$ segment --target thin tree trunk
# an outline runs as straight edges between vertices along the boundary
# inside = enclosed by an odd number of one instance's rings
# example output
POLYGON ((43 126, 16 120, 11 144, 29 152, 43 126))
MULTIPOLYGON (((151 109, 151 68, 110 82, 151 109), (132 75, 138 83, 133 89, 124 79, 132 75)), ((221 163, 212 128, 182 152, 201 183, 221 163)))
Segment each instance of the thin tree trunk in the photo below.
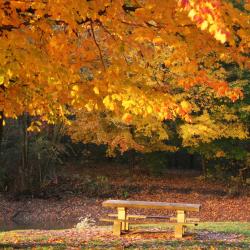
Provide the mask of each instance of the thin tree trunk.
POLYGON ((3 120, 4 122, 4 112, 2 111, 0 111, 0 159, 1 161, 2 149, 3 134, 3 128, 4 130, 3 126, 4 128, 3 120))
POLYGON ((22 131, 23 135, 22 150, 22 159, 23 167, 24 169, 28 169, 28 142, 27 125, 27 114, 24 114, 22 118, 22 131))
POLYGON ((201 158, 201 163, 203 175, 206 180, 207 177, 207 173, 205 163, 204 157, 202 155, 201 158))
POLYGON ((135 166, 135 153, 133 150, 129 152, 129 166, 131 170, 134 170, 135 166))
MULTIPOLYGON (((2 109, 0 112, 0 159, 1 161, 2 146, 3 135, 3 131, 4 123, 3 125, 4 119, 4 112, 2 109)), ((5 89, 4 85, 1 85, 0 88, 0 92, 4 92, 5 90, 5 89)))
POLYGON ((27 120, 28 118, 27 113, 24 113, 22 117, 20 119, 20 124, 21 136, 22 140, 21 141, 21 164, 19 168, 19 172, 21 184, 20 187, 21 191, 23 191, 30 185, 27 185, 29 181, 28 179, 30 174, 28 163, 28 134, 27 130, 28 126, 28 122, 27 120))
POLYGON ((194 155, 192 154, 188 155, 190 156, 189 160, 190 158, 189 165, 189 169, 195 169, 194 162, 194 155))
POLYGON ((176 171, 179 167, 178 159, 179 155, 179 153, 177 152, 175 153, 174 162, 174 167, 176 171))

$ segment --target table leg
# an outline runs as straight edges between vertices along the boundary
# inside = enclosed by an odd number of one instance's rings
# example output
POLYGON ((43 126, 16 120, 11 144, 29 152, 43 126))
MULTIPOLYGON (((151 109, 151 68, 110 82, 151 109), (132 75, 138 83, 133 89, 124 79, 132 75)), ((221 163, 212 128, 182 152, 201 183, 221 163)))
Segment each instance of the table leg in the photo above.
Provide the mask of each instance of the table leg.
POLYGON ((177 210, 177 225, 175 227, 175 238, 182 238, 185 230, 185 226, 183 225, 178 225, 178 223, 185 223, 186 221, 186 212, 181 210, 177 210))
POLYGON ((127 220, 127 212, 126 208, 122 207, 119 207, 117 208, 118 212, 118 219, 123 220, 126 222, 122 222, 121 225, 121 230, 129 231, 127 230, 129 230, 129 226, 127 220))
POLYGON ((113 233, 114 235, 119 236, 121 235, 121 222, 118 220, 114 220, 113 229, 113 233))

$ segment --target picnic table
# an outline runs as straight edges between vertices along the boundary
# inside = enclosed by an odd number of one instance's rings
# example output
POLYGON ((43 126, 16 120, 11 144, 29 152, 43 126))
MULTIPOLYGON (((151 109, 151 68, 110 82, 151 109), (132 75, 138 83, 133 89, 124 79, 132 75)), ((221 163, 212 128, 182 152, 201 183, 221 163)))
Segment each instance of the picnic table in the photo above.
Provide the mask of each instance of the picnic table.
POLYGON ((199 220, 198 218, 187 218, 187 212, 200 212, 201 204, 176 203, 161 202, 143 201, 119 200, 107 200, 102 203, 102 207, 108 207, 117 209, 117 214, 108 214, 108 218, 102 218, 99 220, 109 222, 113 222, 113 234, 119 236, 123 233, 129 231, 129 225, 132 223, 138 223, 138 219, 150 219, 154 218, 159 219, 164 219, 165 223, 167 223, 166 219, 169 219, 170 223, 175 225, 175 238, 182 238, 186 231, 186 227, 192 225, 196 225, 199 220), (172 217, 152 215, 131 215, 127 213, 129 208, 140 209, 151 209, 172 210, 176 210, 176 217, 172 217))

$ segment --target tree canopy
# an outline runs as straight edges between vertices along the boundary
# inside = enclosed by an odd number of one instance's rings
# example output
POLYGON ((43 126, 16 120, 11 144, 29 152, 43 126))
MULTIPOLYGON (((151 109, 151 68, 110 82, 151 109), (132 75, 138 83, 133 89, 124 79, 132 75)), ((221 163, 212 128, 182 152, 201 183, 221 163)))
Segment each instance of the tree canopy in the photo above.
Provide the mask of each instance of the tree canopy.
POLYGON ((7 0, 0 3, 0 111, 4 112, 4 116, 14 118, 25 112, 40 119, 29 128, 34 130, 41 125, 40 121, 54 123, 60 119, 70 124, 69 132, 73 139, 91 142, 108 144, 112 148, 119 148, 122 152, 132 148, 143 151, 164 149, 175 150, 175 146, 164 143, 175 133, 167 121, 175 121, 175 131, 182 138, 184 146, 193 146, 223 138, 233 138, 244 139, 248 137, 246 122, 237 115, 250 109, 247 104, 235 106, 234 102, 243 104, 245 81, 228 81, 232 67, 242 72, 249 69, 249 46, 250 40, 249 5, 245 4, 241 9, 228 1, 210 0, 165 0, 95 0, 52 0, 18 1, 7 0), (68 119, 73 114, 75 119, 68 119))

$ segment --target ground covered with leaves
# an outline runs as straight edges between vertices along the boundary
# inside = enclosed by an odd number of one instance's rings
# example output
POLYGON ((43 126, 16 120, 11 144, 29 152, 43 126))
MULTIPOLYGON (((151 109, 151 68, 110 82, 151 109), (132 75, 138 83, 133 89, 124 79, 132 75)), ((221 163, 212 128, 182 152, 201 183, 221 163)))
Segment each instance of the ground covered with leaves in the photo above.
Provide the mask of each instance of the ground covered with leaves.
MULTIPOLYGON (((67 166, 58 178, 57 183, 50 183, 32 197, 31 195, 25 195, 14 197, 0 194, 0 224, 7 229, 26 228, 52 229, 59 228, 71 228, 78 222, 80 217, 90 217, 96 220, 111 210, 104 209, 101 205, 102 201, 109 198, 116 199, 123 199, 156 201, 198 203, 203 206, 199 215, 201 221, 250 221, 250 193, 248 188, 244 190, 237 196, 233 196, 228 193, 229 185, 209 180, 205 181, 199 177, 199 174, 182 171, 172 172, 168 172, 160 176, 151 176, 146 173, 141 173, 140 170, 126 168, 121 165, 109 165, 93 166, 82 168, 78 166, 67 166)), ((161 214, 172 215, 171 211, 157 211, 157 213, 161 214)), ((155 211, 142 211, 151 213, 155 211)))
MULTIPOLYGON (((35 247, 43 249, 145 249, 209 249, 213 247, 220 249, 230 248, 235 249, 249 249, 250 225, 250 206, 249 189, 245 189, 237 196, 232 196, 228 191, 228 185, 213 181, 205 181, 196 173, 180 171, 174 172, 170 171, 160 176, 152 176, 133 169, 128 169, 121 166, 107 166, 82 168, 70 166, 58 178, 57 183, 51 183, 43 189, 36 193, 34 197, 27 195, 13 197, 5 194, 0 194, 0 248, 10 249, 17 248, 25 249, 35 247), (120 238, 111 235, 111 228, 99 222, 99 218, 112 211, 101 206, 102 201, 107 198, 175 202, 201 203, 202 207, 200 214, 191 214, 200 218, 201 222, 197 229, 192 229, 190 235, 183 240, 174 240, 173 231, 167 228, 154 225, 147 228, 143 227, 143 232, 131 233, 120 238), (78 222, 88 218, 87 228, 85 224, 76 227, 78 222)), ((134 210, 132 213, 164 215, 173 215, 172 211, 144 211, 134 210)))

